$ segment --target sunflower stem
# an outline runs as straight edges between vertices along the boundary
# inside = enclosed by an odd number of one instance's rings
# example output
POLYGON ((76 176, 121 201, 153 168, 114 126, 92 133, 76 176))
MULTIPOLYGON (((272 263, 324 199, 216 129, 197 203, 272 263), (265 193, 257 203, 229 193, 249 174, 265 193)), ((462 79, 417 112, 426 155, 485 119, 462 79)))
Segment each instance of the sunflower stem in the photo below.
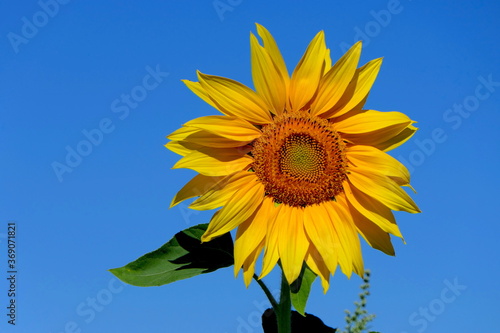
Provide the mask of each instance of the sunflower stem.
POLYGON ((264 292, 268 298, 274 310, 278 309, 279 304, 278 303, 268 288, 262 280, 261 281, 255 273, 253 276, 253 279, 257 282, 264 292))
POLYGON ((291 333, 291 306, 290 287, 288 282, 283 272, 282 274, 280 299, 280 301, 278 306, 275 310, 277 320, 278 328, 278 333, 291 333))

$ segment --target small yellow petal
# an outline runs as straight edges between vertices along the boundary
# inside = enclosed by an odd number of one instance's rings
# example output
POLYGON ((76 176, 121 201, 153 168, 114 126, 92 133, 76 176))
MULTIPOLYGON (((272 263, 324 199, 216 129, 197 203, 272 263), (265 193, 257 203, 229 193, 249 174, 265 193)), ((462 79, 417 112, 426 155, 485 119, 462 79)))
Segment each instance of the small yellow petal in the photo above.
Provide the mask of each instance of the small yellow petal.
POLYGON ((376 142, 372 145, 383 151, 389 151, 393 149, 398 147, 410 139, 415 133, 418 129, 412 125, 410 125, 398 134, 384 141, 376 142))
POLYGON ((311 107, 311 115, 318 116, 328 111, 339 101, 353 77, 356 71, 357 64, 358 64, 361 52, 361 42, 358 42, 338 60, 336 64, 322 77, 320 82, 317 95, 311 107))
POLYGON ((238 141, 250 142, 262 135, 261 134, 260 130, 248 122, 240 118, 225 116, 206 116, 191 120, 183 125, 188 128, 192 127, 208 131, 214 134, 231 140, 238 141))
POLYGON ((338 254, 339 240, 336 234, 329 216, 324 205, 305 206, 304 213, 304 225, 307 235, 310 239, 320 254, 326 265, 331 272, 334 272, 338 263, 338 254))
POLYGON ((408 194, 395 182, 386 176, 370 172, 361 168, 350 168, 350 172, 348 178, 352 185, 364 193, 372 197, 385 205, 392 210, 401 211, 405 211, 411 213, 419 213, 420 210, 408 194))
POLYGON ((173 141, 181 141, 183 140, 190 135, 197 132, 199 130, 195 128, 181 127, 172 133, 168 135, 167 134, 167 138, 173 141))
POLYGON ((250 38, 251 46, 252 76, 256 91, 266 101, 269 108, 274 114, 279 115, 284 111, 286 103, 287 92, 287 88, 283 77, 279 70, 263 47, 259 45, 256 37, 252 33, 250 38))
POLYGON ((197 150, 203 146, 197 144, 188 142, 180 141, 171 141, 164 145, 165 147, 173 152, 182 156, 185 156, 192 152, 192 151, 197 150))
POLYGON ((324 68, 323 75, 327 73, 331 68, 332 66, 332 62, 330 54, 331 53, 330 49, 327 48, 325 54, 325 63, 324 68))
POLYGON ((266 236, 266 241, 261 273, 258 279, 260 279, 267 275, 273 269, 277 262, 279 258, 278 244, 280 229, 280 223, 279 223, 282 218, 283 204, 277 206, 279 207, 275 207, 273 216, 269 220, 266 236))
POLYGON ((354 109, 362 107, 378 74, 382 61, 382 57, 371 61, 357 69, 349 85, 346 89, 344 94, 338 102, 332 109, 330 112, 324 114, 323 117, 327 118, 334 117, 338 117, 354 109))
POLYGON ((345 274, 349 277, 353 271, 361 277, 363 274, 363 261, 361 251, 361 247, 358 235, 352 217, 349 213, 346 199, 342 194, 335 197, 336 201, 325 203, 325 205, 333 223, 335 229, 339 238, 342 251, 339 251, 339 263, 344 274, 345 274))
POLYGON ((180 155, 185 156, 184 152, 187 149, 196 150, 201 146, 216 148, 229 148, 240 147, 250 143, 254 139, 250 140, 238 141, 229 139, 215 134, 206 130, 193 127, 182 127, 166 137, 180 143, 167 146, 170 150, 171 146, 178 151, 180 155))
POLYGON ((246 170, 253 160, 249 155, 246 155, 244 150, 238 149, 210 148, 208 147, 203 147, 196 151, 194 151, 179 160, 173 167, 174 169, 179 168, 186 168, 194 170, 201 174, 208 176, 224 176, 239 171, 246 170))
POLYGON ((393 248, 389 234, 381 229, 381 228, 356 210, 353 206, 349 210, 353 217, 354 222, 358 231, 367 242, 370 246, 383 252, 394 257, 395 253, 394 248, 393 248))
POLYGON ((208 190, 214 186, 221 181, 225 177, 211 177, 198 174, 193 178, 179 190, 173 199, 171 203, 170 208, 185 200, 191 198, 202 195, 208 190))
POLYGON ((384 134, 390 134, 394 133, 397 134, 405 128, 415 122, 401 112, 384 112, 372 110, 368 110, 364 112, 356 114, 343 120, 334 122, 334 126, 337 131, 352 136, 368 133, 381 132, 384 134))
POLYGON ((250 181, 249 183, 241 187, 227 203, 224 207, 215 214, 210 222, 208 227, 201 239, 204 243, 214 238, 222 235, 237 227, 249 217, 262 202, 264 195, 264 187, 259 181, 250 181))
POLYGON ((319 82, 323 72, 324 62, 326 52, 326 48, 323 31, 320 31, 314 38, 309 45, 305 53, 294 70, 290 83, 290 88, 289 92, 291 105, 293 110, 298 111, 308 104, 316 92, 319 82))
POLYGON ((349 203, 353 207, 365 217, 379 226, 382 230, 401 238, 403 237, 397 225, 392 211, 383 204, 372 198, 368 195, 362 192, 348 182, 344 182, 344 192, 349 203))
POLYGON ((392 179, 399 185, 408 185, 410 182, 410 175, 408 169, 400 162, 391 156, 374 147, 359 145, 356 145, 346 148, 346 157, 353 166, 362 168, 374 172, 379 172, 386 176, 390 177, 392 179))
POLYGON ((248 121, 253 124, 266 124, 272 122, 271 114, 269 112, 266 103, 252 90, 246 86, 236 81, 226 78, 198 73, 199 79, 202 87, 208 94, 218 107, 220 111, 229 116, 237 117, 248 121))
POLYGON ((343 120, 333 122, 335 129, 341 133, 344 140, 359 145, 365 145, 372 146, 384 151, 389 150, 399 145, 410 138, 416 129, 413 125, 414 122, 404 114, 399 112, 383 112, 371 110, 360 112, 349 112, 343 120))
POLYGON ((218 208, 224 205, 240 187, 251 181, 255 181, 258 179, 253 172, 241 171, 226 177, 206 191, 202 196, 190 204, 189 208, 197 210, 209 210, 218 208))
POLYGON ((311 243, 306 256, 305 261, 307 265, 316 275, 320 276, 323 289, 323 292, 326 293, 329 288, 329 283, 330 275, 333 275, 335 271, 331 272, 327 267, 324 262, 321 255, 312 243, 311 243))
POLYGON ((234 266, 235 274, 239 271, 241 267, 260 242, 264 240, 267 232, 268 222, 274 213, 274 205, 273 201, 270 197, 266 197, 261 204, 250 217, 239 226, 236 235, 234 251, 235 262, 234 266))
POLYGON ((283 215, 279 222, 280 223, 279 230, 280 235, 278 239, 278 249, 281 261, 283 272, 290 285, 292 283, 299 277, 305 256, 309 247, 309 242, 306 236, 303 223, 303 209, 300 208, 283 205, 283 215))
POLYGON ((252 252, 247 258, 243 264, 243 276, 244 282, 247 288, 252 280, 253 277, 255 272, 255 267, 257 259, 262 251, 265 243, 263 239, 261 242, 252 252))
POLYGON ((279 71, 284 80, 285 85, 288 86, 290 80, 287 68, 285 62, 277 45, 273 37, 266 28, 258 24, 256 24, 258 34, 261 38, 263 42, 263 46, 266 51, 279 71))
POLYGON ((186 84, 187 87, 199 97, 214 108, 218 109, 218 107, 203 88, 199 82, 195 82, 187 80, 182 80, 182 82, 186 84))

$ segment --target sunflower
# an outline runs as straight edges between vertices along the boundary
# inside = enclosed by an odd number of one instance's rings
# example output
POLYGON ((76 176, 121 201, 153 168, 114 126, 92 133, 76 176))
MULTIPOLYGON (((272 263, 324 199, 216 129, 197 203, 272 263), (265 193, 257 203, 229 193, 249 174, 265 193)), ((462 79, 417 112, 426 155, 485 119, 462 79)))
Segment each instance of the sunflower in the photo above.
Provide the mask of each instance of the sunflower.
POLYGON ((289 284, 298 278, 304 263, 321 278, 324 291, 328 289, 330 277, 338 266, 349 278, 353 272, 362 276, 363 266, 359 235, 371 246, 390 255, 395 255, 389 234, 402 237, 391 210, 416 213, 420 210, 402 187, 409 186, 410 174, 402 164, 386 153, 409 139, 416 130, 411 119, 399 112, 383 112, 365 109, 364 104, 383 60, 375 59, 358 68, 362 42, 356 43, 333 65, 321 30, 313 39, 290 77, 281 54, 273 37, 264 27, 256 25, 262 45, 254 34, 250 34, 252 74, 255 90, 227 78, 198 73, 198 82, 182 81, 198 96, 223 114, 202 117, 189 121, 170 135, 166 147, 183 157, 173 167, 191 169, 199 173, 175 195, 171 207, 188 198, 199 197, 188 206, 196 210, 220 209, 213 216, 201 241, 208 241, 237 228, 234 253, 236 276, 242 268, 244 281, 247 287, 254 275, 257 258, 263 253, 260 278, 268 274, 279 261, 289 284))

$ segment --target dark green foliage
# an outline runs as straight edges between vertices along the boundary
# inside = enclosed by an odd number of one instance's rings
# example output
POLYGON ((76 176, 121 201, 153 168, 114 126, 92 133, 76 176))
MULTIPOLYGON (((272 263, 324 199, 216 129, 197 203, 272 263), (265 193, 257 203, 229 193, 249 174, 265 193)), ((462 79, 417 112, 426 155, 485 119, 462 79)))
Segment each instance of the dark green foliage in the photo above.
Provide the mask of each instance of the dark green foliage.
POLYGON ((158 249, 143 256, 121 268, 110 269, 110 272, 126 283, 136 286, 158 286, 163 285, 205 273, 211 272, 221 268, 230 266, 234 264, 233 251, 233 242, 230 234, 228 233, 209 242, 201 243, 201 237, 209 224, 200 224, 177 233, 171 240, 158 249))

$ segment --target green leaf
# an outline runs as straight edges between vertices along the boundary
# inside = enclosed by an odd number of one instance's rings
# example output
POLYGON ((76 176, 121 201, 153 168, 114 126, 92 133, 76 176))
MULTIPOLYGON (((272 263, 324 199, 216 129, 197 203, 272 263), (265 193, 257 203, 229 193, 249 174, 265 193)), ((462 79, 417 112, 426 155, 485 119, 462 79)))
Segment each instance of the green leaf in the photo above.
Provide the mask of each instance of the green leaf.
POLYGON ((311 288, 311 286, 315 279, 316 279, 317 275, 313 272, 304 264, 300 275, 298 279, 291 284, 291 298, 292 304, 297 311, 303 316, 305 316, 305 309, 311 288))
POLYGON ((230 266, 234 264, 233 251, 233 242, 230 233, 225 234, 208 242, 201 243, 201 237, 207 228, 208 224, 202 224, 188 228, 178 233, 168 242, 158 249, 143 256, 121 268, 110 269, 109 271, 124 282, 133 285, 142 287, 163 285, 205 273, 211 272, 221 268, 230 266))

